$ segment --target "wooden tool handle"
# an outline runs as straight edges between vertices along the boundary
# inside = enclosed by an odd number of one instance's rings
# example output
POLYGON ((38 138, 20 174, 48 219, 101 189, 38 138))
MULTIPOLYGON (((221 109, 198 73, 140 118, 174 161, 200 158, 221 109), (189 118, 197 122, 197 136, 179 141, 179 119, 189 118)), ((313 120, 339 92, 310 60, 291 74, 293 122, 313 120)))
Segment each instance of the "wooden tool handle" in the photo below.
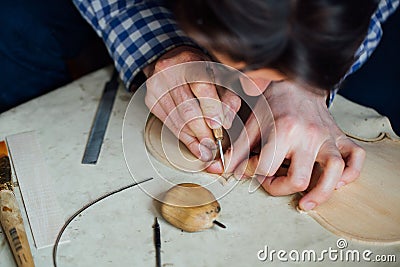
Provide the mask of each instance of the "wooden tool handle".
POLYGON ((223 134, 223 129, 221 128, 216 128, 218 129, 213 129, 213 132, 216 139, 218 139, 222 140, 224 135, 223 134))
POLYGON ((34 263, 30 248, 24 226, 20 210, 17 203, 15 196, 12 191, 8 190, 0 190, 0 222, 2 226, 4 232, 7 238, 16 262, 18 267, 33 267, 34 263))

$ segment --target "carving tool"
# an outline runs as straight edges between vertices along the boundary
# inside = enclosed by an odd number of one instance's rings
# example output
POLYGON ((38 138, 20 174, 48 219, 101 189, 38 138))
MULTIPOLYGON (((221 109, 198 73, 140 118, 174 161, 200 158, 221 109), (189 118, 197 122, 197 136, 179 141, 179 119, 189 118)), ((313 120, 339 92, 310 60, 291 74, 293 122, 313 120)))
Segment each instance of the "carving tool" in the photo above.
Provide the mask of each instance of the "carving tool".
POLYGON ((155 217, 155 222, 153 226, 154 232, 154 242, 156 253, 156 267, 161 267, 161 243, 160 228, 157 217, 155 217))
MULTIPOLYGON (((214 129, 213 130, 214 137, 215 137, 219 148, 220 156, 222 162, 223 168, 223 174, 225 171, 225 163, 223 150, 222 146, 223 134, 223 130, 221 126, 220 128, 214 129)), ((209 75, 213 85, 216 85, 215 80, 215 76, 214 72, 212 68, 209 64, 206 63, 206 70, 208 74, 209 75)))
POLYGON ((112 77, 106 84, 94 119, 87 143, 82 161, 82 164, 96 164, 98 159, 103 141, 112 109, 117 91, 119 85, 118 80, 118 72, 114 70, 112 77))
POLYGON ((11 166, 6 145, 4 141, 0 141, 0 223, 6 236, 13 254, 15 261, 19 267, 30 267, 34 266, 34 263, 24 226, 22 216, 13 191, 13 187, 11 179, 11 166))
POLYGON ((217 144, 219 148, 220 156, 222 162, 223 168, 223 172, 225 172, 225 163, 223 150, 222 146, 223 134, 222 126, 221 128, 213 129, 213 133, 215 138, 216 138, 217 144))

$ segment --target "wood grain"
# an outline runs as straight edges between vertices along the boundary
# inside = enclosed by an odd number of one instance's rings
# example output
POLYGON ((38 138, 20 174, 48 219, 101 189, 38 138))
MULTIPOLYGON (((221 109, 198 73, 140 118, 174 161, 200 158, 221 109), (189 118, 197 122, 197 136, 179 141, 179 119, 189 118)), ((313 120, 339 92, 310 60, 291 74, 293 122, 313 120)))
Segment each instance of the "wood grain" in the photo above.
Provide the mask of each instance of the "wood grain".
POLYGON ((207 189, 197 184, 191 183, 183 183, 173 187, 167 191, 161 205, 161 215, 171 224, 178 228, 188 232, 195 232, 204 230, 212 227, 219 214, 220 210, 221 210, 220 205, 215 199, 214 195, 207 189))
MULTIPOLYGON (((33 267, 34 263, 32 255, 26 233, 21 213, 15 196, 12 190, 12 186, 0 186, 0 223, 6 236, 17 266, 22 267, 33 267)), ((5 157, 8 167, 9 165, 8 152, 7 147, 4 141, 0 141, 0 158, 5 157)), ((11 181, 11 171, 8 169, 9 174, 6 177, 6 185, 11 181)))
MULTIPOLYGON (((396 244, 400 242, 400 141, 387 138, 383 134, 380 141, 375 138, 373 142, 353 140, 364 148, 367 152, 366 160, 360 178, 354 182, 335 191, 328 201, 312 211, 307 213, 324 227, 337 235, 350 239, 377 244, 396 244)), ((161 132, 162 124, 156 117, 151 117, 146 126, 145 135, 146 146, 151 154, 162 163, 174 167, 187 164, 183 158, 190 159, 196 158, 182 145, 177 145, 177 138, 171 133, 165 136, 161 142, 161 132), (170 155, 179 155, 172 159, 174 163, 170 162, 171 158, 167 159, 164 153, 167 149, 170 155)), ((202 161, 191 161, 191 168, 200 169, 204 167, 202 161)), ((316 179, 320 172, 315 168, 312 179, 316 179)), ((201 175, 214 175, 202 172, 201 175)))
POLYGON ((0 193, 0 221, 4 232, 7 237, 8 241, 18 267, 33 267, 34 263, 26 233, 23 222, 20 210, 17 203, 15 196, 12 191, 8 190, 2 190, 0 193))
POLYGON ((327 202, 308 213, 323 226, 334 233, 347 238, 356 240, 378 244, 400 244, 400 142, 395 141, 385 138, 383 140, 375 142, 369 142, 355 141, 367 151, 367 156, 363 169, 359 178, 354 182, 337 190, 327 202))

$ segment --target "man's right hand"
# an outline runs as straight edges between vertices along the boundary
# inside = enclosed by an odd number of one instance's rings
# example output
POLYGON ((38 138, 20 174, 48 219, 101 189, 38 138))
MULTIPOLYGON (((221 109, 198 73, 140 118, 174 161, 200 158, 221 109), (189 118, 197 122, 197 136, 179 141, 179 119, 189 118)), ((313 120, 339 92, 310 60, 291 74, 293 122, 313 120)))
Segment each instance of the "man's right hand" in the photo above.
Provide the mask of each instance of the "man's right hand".
MULTIPOLYGON (((240 107, 241 101, 239 97, 229 90, 217 88, 213 84, 207 83, 197 83, 187 84, 174 88, 165 88, 165 86, 156 86, 157 83, 151 83, 147 82, 147 90, 145 100, 147 106, 153 114, 159 118, 186 146, 195 156, 204 161, 209 161, 213 159, 213 152, 216 148, 212 130, 222 126, 226 129, 230 128, 236 113, 240 107)), ((209 61, 210 59, 201 51, 195 48, 187 46, 181 46, 171 50, 163 55, 154 63, 144 69, 146 76, 149 77, 172 66, 183 63, 198 61, 209 61)))

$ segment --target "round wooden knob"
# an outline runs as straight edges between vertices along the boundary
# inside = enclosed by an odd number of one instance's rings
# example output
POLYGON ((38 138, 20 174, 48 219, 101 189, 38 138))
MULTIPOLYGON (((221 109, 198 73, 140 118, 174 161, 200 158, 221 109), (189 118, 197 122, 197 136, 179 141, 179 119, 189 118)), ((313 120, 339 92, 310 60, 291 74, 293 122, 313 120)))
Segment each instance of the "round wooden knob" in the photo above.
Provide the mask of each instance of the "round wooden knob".
POLYGON ((219 214, 221 209, 213 194, 205 188, 197 184, 191 183, 182 183, 173 187, 167 191, 161 205, 161 213, 164 219, 176 227, 188 232, 195 232, 204 230, 212 227, 219 214))

